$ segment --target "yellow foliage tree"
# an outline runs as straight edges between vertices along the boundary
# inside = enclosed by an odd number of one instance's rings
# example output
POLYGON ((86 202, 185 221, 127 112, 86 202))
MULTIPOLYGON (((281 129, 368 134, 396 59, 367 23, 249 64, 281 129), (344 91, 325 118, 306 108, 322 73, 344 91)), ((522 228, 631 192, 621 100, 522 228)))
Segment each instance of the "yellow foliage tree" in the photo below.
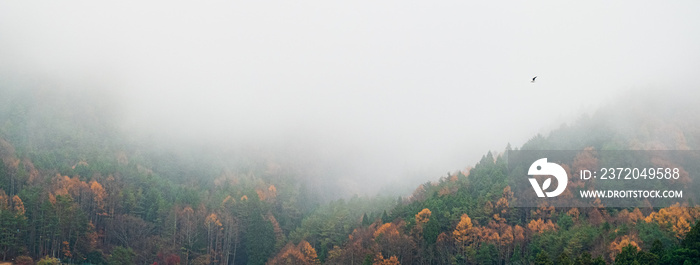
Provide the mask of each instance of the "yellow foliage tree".
POLYGON ((277 193, 277 190, 275 186, 274 185, 270 185, 268 188, 268 190, 269 196, 273 198, 276 197, 277 193))
POLYGON ((273 258, 267 263, 268 265, 287 264, 312 265, 317 265, 321 263, 318 259, 316 250, 306 241, 302 240, 296 247, 293 243, 289 243, 273 258))
POLYGON ((69 258, 72 257, 72 254, 70 250, 70 246, 68 241, 63 241, 62 244, 62 252, 64 256, 69 258))
POLYGON ((89 186, 90 184, 90 190, 92 191, 93 195, 93 199, 97 210, 104 211, 104 202, 107 196, 107 194, 103 186, 98 182, 94 180, 91 180, 89 186))
POLYGON ((9 202, 7 194, 3 191, 5 190, 0 189, 0 210, 4 210, 9 208, 9 202))
POLYGON ((23 202, 20 198, 20 197, 16 195, 14 196, 13 196, 12 200, 14 208, 15 214, 19 216, 23 216, 25 213, 25 208, 23 202))
MULTIPOLYGON (((339 246, 335 245, 332 250, 329 250, 328 253, 326 260, 329 261, 340 259, 343 253, 343 248, 342 250, 339 246)), ((351 238, 350 240, 352 240, 351 238)))
POLYGON ((615 261, 615 257, 620 253, 621 253, 622 249, 628 245, 631 245, 637 248, 637 250, 640 250, 640 248, 634 237, 631 237, 627 235, 618 238, 610 244, 610 258, 615 261))
POLYGON ((471 219, 467 214, 463 214, 456 228, 453 232, 453 236, 455 241, 461 244, 464 244, 469 238, 473 228, 473 225, 471 219))
POLYGON ((261 189, 256 189, 256 192, 260 201, 265 201, 267 198, 266 193, 261 189))
POLYGON ((534 218, 549 219, 554 215, 555 211, 555 207, 550 205, 546 202, 544 202, 539 204, 537 209, 532 213, 533 217, 534 218))
POLYGON ((389 236, 398 236, 399 232, 396 226, 392 223, 385 223, 377 229, 374 233, 374 237, 376 238, 380 236, 380 235, 389 236))
POLYGON ((470 237, 471 238, 474 232, 474 227, 470 217, 466 213, 461 216, 460 221, 455 229, 452 234, 455 242, 456 246, 458 246, 463 253, 464 254, 466 250, 467 243, 471 241, 470 237))
POLYGON ((487 227, 475 227, 472 229, 474 237, 478 243, 482 243, 486 242, 496 244, 498 244, 500 240, 500 235, 497 230, 492 227, 494 226, 491 226, 487 227))
POLYGON ((303 254, 299 250, 291 241, 286 246, 282 248, 278 254, 267 262, 268 265, 297 264, 305 264, 305 259, 303 254))
POLYGON ((636 223, 639 220, 644 219, 644 217, 642 213, 639 208, 635 208, 630 215, 630 220, 636 223))
POLYGON ((307 264, 320 264, 320 262, 318 259, 317 253, 315 249, 311 246, 309 242, 302 240, 297 246, 300 252, 302 253, 307 264))
POLYGON ((500 234, 500 242, 499 242, 501 246, 506 246, 512 244, 514 240, 514 234, 513 230, 511 226, 505 226, 505 227, 501 233, 500 234))
POLYGON ((217 216, 216 213, 211 213, 205 220, 205 225, 208 227, 221 227, 222 225, 217 216))
POLYGON ((229 195, 222 201, 221 206, 223 208, 228 208, 234 205, 236 200, 229 195))
POLYGON ((390 258, 386 259, 383 257, 381 253, 379 253, 375 258, 373 265, 400 265, 400 262, 399 262, 397 257, 395 256, 391 256, 390 258))
POLYGON ((569 215, 574 221, 578 221, 580 214, 578 208, 571 208, 568 212, 567 210, 567 215, 569 215))
POLYGON ((510 204, 514 199, 514 194, 511 190, 510 186, 506 186, 503 191, 502 193, 502 197, 498 199, 495 206, 501 214, 506 214, 510 204))
POLYGON ((538 220, 533 220, 528 224, 528 228, 534 233, 542 233, 549 230, 556 230, 557 226, 556 224, 552 223, 551 219, 546 222, 545 222, 541 219, 536 219, 538 220))
POLYGON ((264 186, 256 189, 256 192, 258 196, 261 201, 266 201, 270 202, 274 201, 277 195, 277 190, 275 186, 271 185, 266 188, 264 186))
POLYGON ((422 225, 428 222, 430 217, 431 217, 431 211, 427 208, 425 208, 417 214, 415 216, 416 224, 422 225))
POLYGON ((516 225, 515 225, 513 229, 514 240, 518 242, 520 242, 524 241, 525 237, 524 233, 524 229, 522 226, 516 225))
POLYGON ((655 222, 663 226, 669 227, 676 233, 676 237, 680 239, 684 238, 686 233, 690 230, 690 224, 693 223, 700 218, 700 208, 696 207, 681 207, 679 203, 661 209, 657 212, 653 212, 643 220, 648 223, 655 222))
POLYGON ((271 212, 267 212, 266 219, 271 222, 276 239, 278 242, 282 242, 286 241, 286 239, 283 231, 279 223, 271 212))
POLYGON ((684 238, 686 233, 690 231, 691 227, 692 226, 688 223, 684 217, 679 217, 678 222, 674 223, 672 228, 674 232, 676 232, 677 237, 681 238, 682 237, 684 238))

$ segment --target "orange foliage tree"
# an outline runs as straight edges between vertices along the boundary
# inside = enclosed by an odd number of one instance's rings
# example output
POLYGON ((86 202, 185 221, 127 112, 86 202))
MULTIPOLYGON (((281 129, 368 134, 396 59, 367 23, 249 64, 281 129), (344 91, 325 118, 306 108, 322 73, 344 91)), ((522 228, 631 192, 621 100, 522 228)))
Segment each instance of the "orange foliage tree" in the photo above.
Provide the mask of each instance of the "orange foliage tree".
POLYGON ((215 263, 219 261, 221 257, 220 258, 221 251, 220 247, 223 234, 223 225, 220 221, 216 213, 212 213, 205 218, 205 225, 207 229, 207 235, 208 241, 207 252, 212 259, 215 263))
POLYGON ((621 254, 622 249, 628 245, 631 245, 635 247, 639 250, 641 249, 636 241, 635 237, 631 237, 627 235, 624 235, 624 236, 616 238, 616 240, 610 243, 610 258, 614 261, 616 257, 620 252, 621 254))
POLYGON ((431 212, 429 209, 425 208, 417 214, 415 216, 416 224, 420 225, 424 224, 428 222, 430 217, 431 217, 431 212))
POLYGON ((396 256, 392 256, 389 258, 388 259, 383 257, 384 256, 380 253, 379 252, 375 258, 373 265, 400 265, 400 262, 399 262, 397 257, 396 256))
POLYGON ((397 223, 386 223, 381 226, 373 233, 376 246, 379 251, 387 256, 396 256, 399 262, 411 259, 416 246, 416 245, 412 238, 402 233, 401 229, 405 226, 405 222, 402 221, 397 223))
POLYGON ((268 265, 287 264, 312 265, 317 265, 321 263, 318 259, 316 250, 306 241, 302 240, 296 247, 293 243, 289 242, 286 246, 282 248, 280 252, 267 263, 268 265))
POLYGON ((6 210, 8 207, 9 209, 9 200, 7 195, 4 190, 0 189, 0 210, 6 210))
POLYGON ((377 229, 374 233, 375 240, 381 236, 390 237, 398 236, 399 232, 395 225, 392 223, 385 223, 377 229))
POLYGON ((546 221, 545 223, 542 219, 538 219, 536 220, 532 220, 528 225, 529 230, 534 233, 542 233, 549 230, 556 230, 558 225, 554 224, 551 220, 546 221))
POLYGON ((425 208, 415 215, 416 226, 414 228, 414 232, 415 234, 418 238, 422 237, 423 229, 424 225, 429 221, 432 213, 431 212, 428 208, 425 208))
POLYGON ((471 219, 466 213, 461 216, 460 221, 455 229, 452 234, 456 245, 460 248, 461 251, 465 251, 466 246, 471 240, 472 235, 474 232, 474 227, 472 223, 471 219))
POLYGON ((669 227, 676 235, 679 240, 685 237, 685 234, 690 231, 691 225, 689 224, 695 223, 700 217, 700 207, 681 207, 679 203, 677 203, 668 207, 660 209, 658 212, 653 212, 643 220, 648 223, 655 222, 664 227, 669 227))
POLYGON ((14 210, 16 215, 21 216, 23 216, 25 213, 25 208, 23 202, 20 198, 20 197, 16 195, 12 197, 13 208, 14 210))

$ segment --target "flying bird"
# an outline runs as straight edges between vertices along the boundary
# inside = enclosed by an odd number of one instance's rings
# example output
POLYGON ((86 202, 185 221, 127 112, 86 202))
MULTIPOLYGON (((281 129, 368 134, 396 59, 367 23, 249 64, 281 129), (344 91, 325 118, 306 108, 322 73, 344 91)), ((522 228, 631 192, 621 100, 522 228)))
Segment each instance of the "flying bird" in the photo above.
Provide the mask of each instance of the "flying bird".
POLYGON ((535 81, 537 77, 538 76, 536 76, 532 78, 531 83, 535 83, 535 81))

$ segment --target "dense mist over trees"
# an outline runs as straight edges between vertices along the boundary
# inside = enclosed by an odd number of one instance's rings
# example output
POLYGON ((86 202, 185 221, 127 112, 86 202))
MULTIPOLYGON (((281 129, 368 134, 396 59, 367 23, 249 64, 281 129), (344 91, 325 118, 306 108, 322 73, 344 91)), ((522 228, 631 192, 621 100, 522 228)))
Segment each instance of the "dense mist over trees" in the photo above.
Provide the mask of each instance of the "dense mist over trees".
MULTIPOLYGON (((696 205, 677 205, 665 208, 556 208, 552 207, 514 208, 508 205, 515 199, 504 177, 507 169, 500 152, 488 152, 476 165, 441 176, 423 176, 425 181, 411 194, 389 189, 377 195, 349 196, 343 185, 349 182, 331 174, 339 164, 324 164, 296 152, 273 145, 215 145, 194 141, 150 138, 146 135, 131 135, 121 122, 118 99, 105 92, 60 89, 46 90, 3 88, 3 103, 0 112, 0 191, 0 252, 4 259, 48 260, 51 256, 70 263, 113 264, 249 264, 344 264, 353 263, 396 264, 457 264, 577 262, 583 264, 619 263, 623 260, 668 264, 697 258, 694 233, 700 213, 696 205)), ((665 94, 661 91, 643 91, 567 123, 545 135, 536 135, 520 148, 561 150, 693 150, 700 141, 698 110, 692 98, 665 94)))
POLYGON ((497 4, 450 1, 438 5, 388 2, 317 3, 311 6, 292 3, 161 3, 125 3, 2 3, 0 10, 0 77, 11 86, 53 90, 60 87, 71 91, 104 94, 104 105, 114 106, 120 127, 131 135, 141 135, 147 143, 166 142, 165 147, 202 144, 215 147, 241 145, 259 152, 288 153, 312 171, 351 181, 329 185, 351 190, 346 196, 401 183, 411 187, 424 181, 424 176, 434 176, 478 162, 483 153, 504 148, 504 143, 520 146, 537 133, 546 133, 560 124, 640 88, 664 88, 670 94, 691 93, 700 80, 695 73, 699 40, 694 33, 696 3, 676 3, 664 5, 621 3, 541 3, 537 5, 522 3, 497 4), (529 82, 533 76, 539 76, 536 83, 529 82))
MULTIPOLYGON (((696 201, 698 166, 692 157, 676 165, 683 176, 671 184, 691 193, 682 204, 613 207, 600 199, 576 208, 544 203, 521 208, 523 184, 508 178, 521 170, 509 167, 507 152, 513 150, 569 150, 572 156, 557 162, 567 175, 583 168, 629 159, 626 155, 595 156, 596 152, 615 150, 696 150, 700 148, 700 74, 699 1, 658 3, 645 1, 525 2, 454 1, 422 2, 357 0, 348 2, 134 2, 48 2, 0 1, 0 263, 23 264, 195 265, 234 264, 431 264, 697 264, 700 259, 700 208, 696 201)), ((596 185, 572 180, 571 190, 590 191, 596 185)), ((670 161, 656 160, 653 166, 668 165, 670 161)), ((567 201, 568 192, 553 201, 567 201)))

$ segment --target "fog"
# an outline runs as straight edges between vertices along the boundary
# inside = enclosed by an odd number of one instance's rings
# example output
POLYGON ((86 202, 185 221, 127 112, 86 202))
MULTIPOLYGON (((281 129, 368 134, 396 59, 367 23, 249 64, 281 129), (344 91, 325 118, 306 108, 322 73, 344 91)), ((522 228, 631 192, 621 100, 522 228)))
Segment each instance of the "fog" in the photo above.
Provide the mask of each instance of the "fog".
POLYGON ((624 96, 657 88, 687 98, 696 96, 700 81, 699 1, 590 1, 580 2, 542 1, 482 2, 468 1, 250 1, 164 2, 121 1, 109 4, 100 1, 42 2, 7 1, 0 3, 0 76, 3 82, 41 84, 42 79, 61 86, 105 90, 119 112, 120 127, 134 136, 177 145, 234 146, 265 149, 303 164, 313 164, 317 174, 336 181, 350 193, 373 193, 386 186, 413 186, 476 163, 489 150, 500 152, 508 143, 517 147, 538 133, 543 133, 624 96))

